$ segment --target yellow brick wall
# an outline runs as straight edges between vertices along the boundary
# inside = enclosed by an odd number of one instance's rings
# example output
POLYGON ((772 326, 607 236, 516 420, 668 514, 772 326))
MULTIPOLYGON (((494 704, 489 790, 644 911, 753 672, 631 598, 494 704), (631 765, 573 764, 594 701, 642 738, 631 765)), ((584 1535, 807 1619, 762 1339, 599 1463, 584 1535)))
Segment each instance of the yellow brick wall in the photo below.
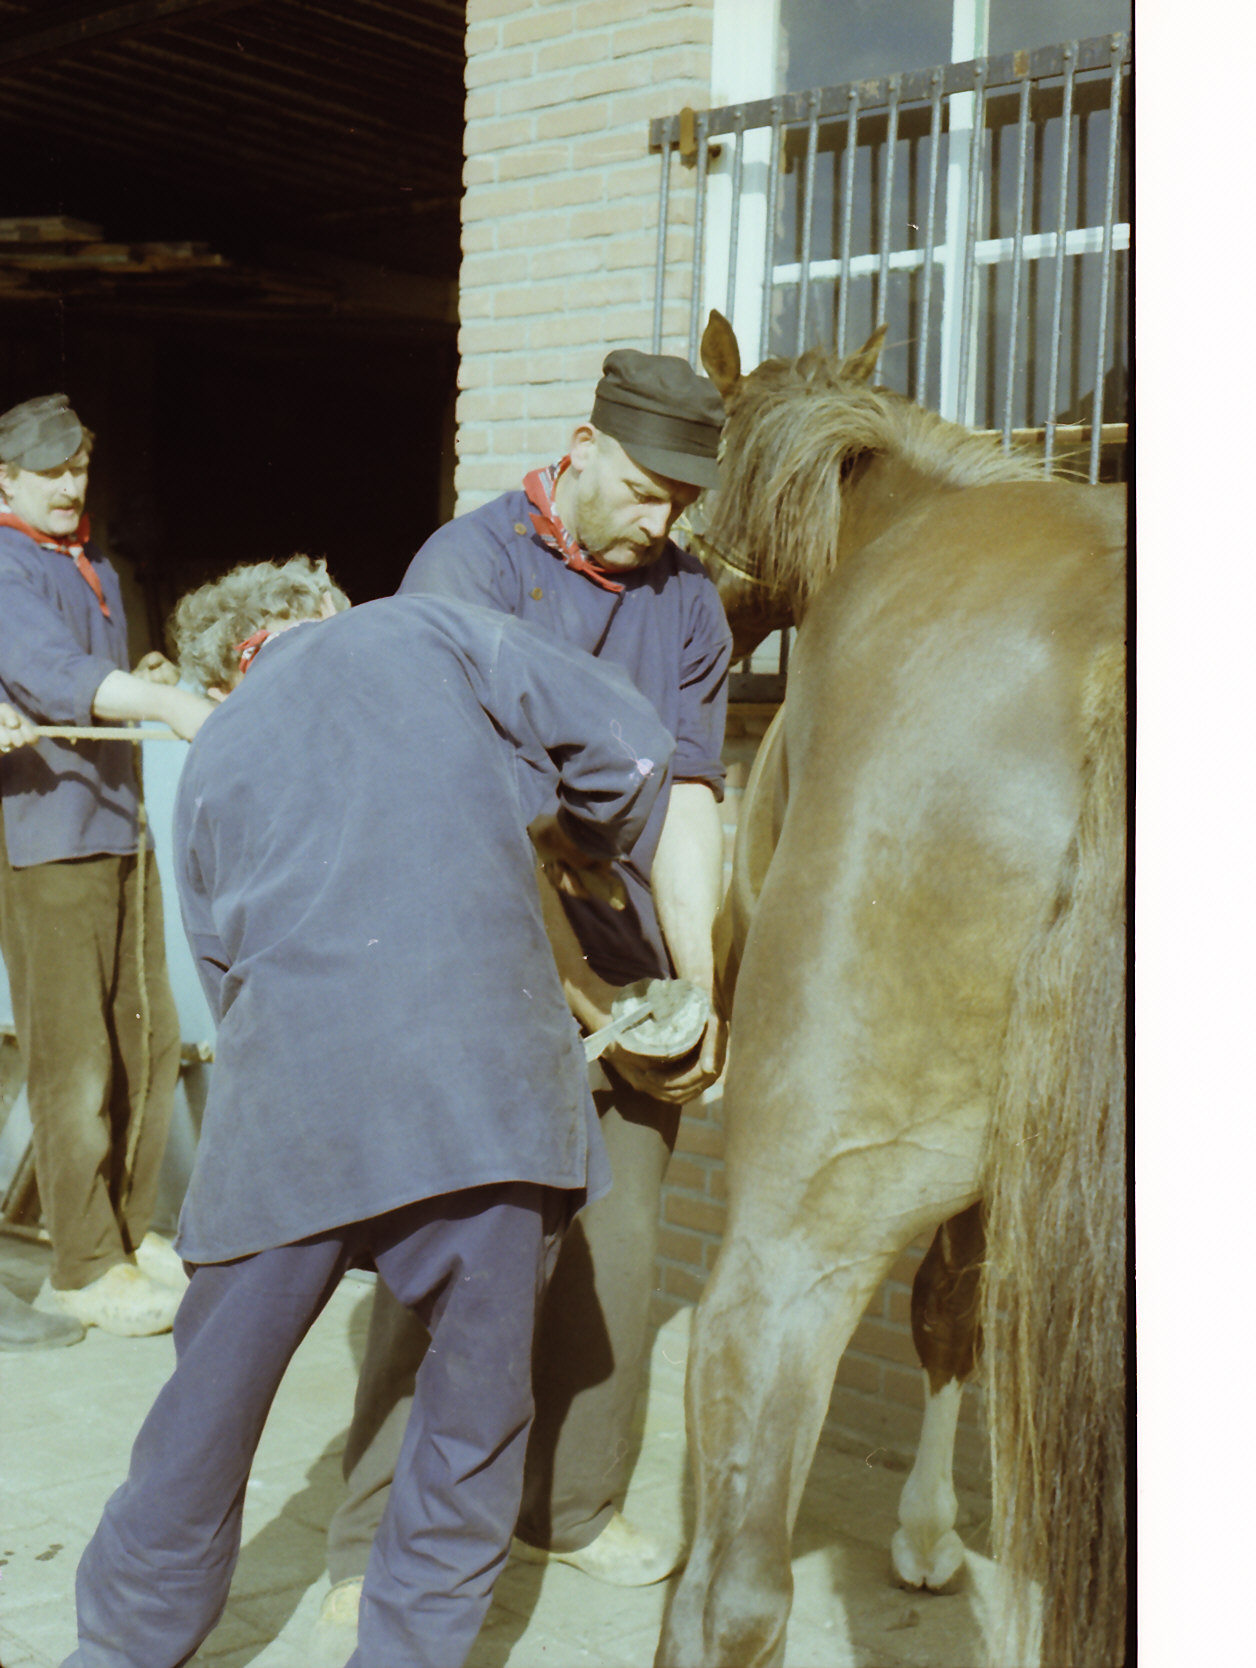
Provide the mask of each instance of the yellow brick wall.
MULTIPOLYGON (((659 161, 646 147, 650 119, 708 99, 712 0, 468 0, 467 79, 456 492, 460 512, 495 495, 558 450, 573 425, 586 417, 604 355, 617 346, 649 347, 653 319, 659 161)), ((684 352, 688 326, 687 300, 681 294, 691 252, 691 231, 679 212, 669 228, 668 263, 676 286, 664 313, 664 351, 684 352)))

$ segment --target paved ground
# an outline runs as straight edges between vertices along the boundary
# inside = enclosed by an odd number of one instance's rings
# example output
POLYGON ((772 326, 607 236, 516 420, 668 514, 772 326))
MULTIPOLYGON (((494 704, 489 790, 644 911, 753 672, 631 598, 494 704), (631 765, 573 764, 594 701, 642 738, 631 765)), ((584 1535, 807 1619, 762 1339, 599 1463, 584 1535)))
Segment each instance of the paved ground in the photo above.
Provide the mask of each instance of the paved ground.
MULTIPOLYGON (((170 1337, 125 1341, 93 1331, 72 1349, 0 1357, 0 1665, 4 1668, 56 1668, 74 1644, 73 1579, 78 1558, 109 1494, 124 1476, 132 1437, 174 1361, 170 1337)), ((305 1643, 326 1587, 323 1532, 340 1494, 340 1454, 369 1312, 370 1287, 351 1277, 342 1285, 293 1362, 265 1432, 248 1490, 242 1552, 225 1618, 193 1661, 198 1668, 309 1668, 305 1643)), ((787 1648, 787 1668, 972 1668, 984 1658, 983 1624, 996 1588, 990 1563, 973 1553, 961 1591, 938 1597, 906 1593, 889 1584, 887 1551, 903 1477, 862 1457, 821 1446, 794 1538, 796 1595, 787 1648)), ((650 1668, 668 1587, 624 1591, 605 1587, 564 1566, 543 1570, 510 1563, 500 1583, 468 1668, 650 1668)), ((626 1508, 635 1521, 679 1526, 687 1511, 681 1398, 688 1314, 684 1312, 659 1332, 639 1415, 642 1444, 626 1508)), ((6 1237, 0 1240, 0 1275, 28 1299, 38 1288, 46 1252, 6 1237)), ((968 1496, 961 1501, 961 1533, 980 1544, 984 1501, 968 1496)))

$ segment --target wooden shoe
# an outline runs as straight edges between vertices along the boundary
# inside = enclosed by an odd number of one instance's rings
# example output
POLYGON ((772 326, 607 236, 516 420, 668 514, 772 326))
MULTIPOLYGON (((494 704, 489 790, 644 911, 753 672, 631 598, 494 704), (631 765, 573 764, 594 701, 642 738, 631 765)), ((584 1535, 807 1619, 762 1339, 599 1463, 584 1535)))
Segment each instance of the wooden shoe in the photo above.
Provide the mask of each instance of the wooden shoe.
POLYGON ((364 1583, 363 1578, 351 1578, 335 1583, 325 1596, 307 1646, 308 1668, 344 1668, 357 1645, 359 1607, 364 1583))
POLYGON ((136 1262, 144 1274, 157 1283, 182 1293, 188 1285, 188 1277, 182 1261, 169 1240, 151 1231, 146 1234, 135 1252, 136 1262))
POLYGON ((85 1327, 96 1326, 103 1331, 122 1336, 148 1336, 170 1331, 182 1294, 153 1280, 134 1264, 123 1262, 113 1266, 103 1275, 83 1288, 62 1290, 54 1288, 46 1280, 35 1305, 42 1311, 70 1315, 85 1327))
POLYGON ((664 1579, 680 1566, 684 1559, 683 1549, 668 1548, 615 1512, 601 1533, 586 1547, 567 1552, 535 1547, 516 1538, 512 1539, 511 1554, 519 1561, 534 1564, 563 1563, 580 1570, 594 1579, 617 1586, 632 1587, 651 1585, 664 1579))

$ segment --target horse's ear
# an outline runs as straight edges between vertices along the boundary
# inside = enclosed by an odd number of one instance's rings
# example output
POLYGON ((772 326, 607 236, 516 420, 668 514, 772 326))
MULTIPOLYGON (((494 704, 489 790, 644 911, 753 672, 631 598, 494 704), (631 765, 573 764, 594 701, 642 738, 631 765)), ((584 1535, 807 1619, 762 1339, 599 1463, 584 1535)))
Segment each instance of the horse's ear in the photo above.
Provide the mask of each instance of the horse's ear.
POLYGON ((741 380, 740 352, 732 326, 722 314, 712 308, 701 341, 700 355, 702 365, 720 393, 727 408, 734 396, 741 380))
POLYGON ((870 380, 880 354, 888 329, 888 323, 882 322, 868 339, 861 349, 846 359, 841 365, 839 374, 842 378, 864 381, 870 380))

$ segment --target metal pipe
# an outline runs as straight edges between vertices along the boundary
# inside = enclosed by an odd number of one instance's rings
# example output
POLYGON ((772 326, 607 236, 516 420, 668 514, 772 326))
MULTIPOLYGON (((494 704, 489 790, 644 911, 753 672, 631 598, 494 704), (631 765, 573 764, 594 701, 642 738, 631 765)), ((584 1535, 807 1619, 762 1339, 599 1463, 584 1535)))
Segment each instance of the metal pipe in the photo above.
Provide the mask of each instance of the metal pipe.
POLYGON ((769 143, 764 265, 765 279, 763 290, 760 327, 759 361, 767 357, 770 337, 775 241, 775 222, 782 129, 782 107, 780 98, 774 98, 771 104, 771 130, 769 143))
POLYGON ((1076 43, 1068 43, 1064 49, 1064 78, 1062 112, 1062 142, 1060 168, 1060 187, 1056 231, 1056 246, 1050 338, 1050 346, 1044 440, 1044 472, 1049 476, 1052 472, 1056 406, 1058 401, 1059 369, 1069 182, 1071 158, 1072 112, 1077 50, 1076 43))
POLYGON ((880 222, 880 263, 878 279, 878 298, 874 321, 874 327, 885 321, 887 312, 890 244, 890 231, 898 124, 901 78, 895 75, 890 78, 887 122, 886 155, 880 222))
POLYGON ((968 405, 968 381, 975 284, 975 256, 981 195, 981 160, 985 115, 985 59, 975 61, 973 78, 974 101, 969 160, 967 220, 963 273, 956 414, 961 422, 971 421, 968 405))
POLYGON ((745 121, 744 107, 739 106, 735 108, 734 121, 735 144, 731 187, 730 228, 725 315, 731 323, 734 315, 739 238, 739 227, 745 121))
POLYGON ((1012 260, 1004 415, 1001 442, 1005 451, 1010 451, 1013 420, 1021 277, 1024 237, 1025 203, 1031 83, 1027 77, 1021 83, 1018 128, 1018 154, 1016 184, 1016 210, 1012 260))
POLYGON ((660 182, 658 216, 658 236, 655 271, 655 291, 652 333, 652 352, 657 355, 662 351, 662 336, 666 241, 669 203, 670 167, 672 142, 671 125, 669 121, 668 131, 661 144, 660 159, 660 182))
POLYGON ((1089 479, 1092 484, 1098 481, 1101 452, 1108 309, 1110 300, 1113 259, 1113 237, 1120 130, 1120 112, 1122 85, 1121 66, 1124 44, 1123 35, 1112 36, 1110 122, 1104 216, 1104 237, 1097 328, 1096 362, 1093 400, 1089 479))
POLYGON ((804 188, 804 206, 795 353, 800 354, 804 351, 809 281, 811 242, 814 219, 815 180, 818 145, 819 111, 819 93, 813 90, 807 96, 809 110, 804 188))
POLYGON ((854 194, 859 94, 858 85, 851 85, 848 95, 845 176, 843 182, 843 196, 839 278, 838 318, 836 332, 836 346, 839 356, 845 353, 846 324, 848 311, 849 267, 854 194))
POLYGON ((710 113, 704 110, 696 115, 696 166, 694 243, 688 357, 691 364, 697 361, 703 280, 707 163, 707 138, 710 113))
POLYGON ((917 365, 917 403, 927 403, 927 376, 931 302, 934 268, 934 244, 936 224, 936 204, 939 169, 942 108, 942 73, 939 67, 932 72, 931 84, 930 156, 924 249, 924 261, 920 331, 917 365))

